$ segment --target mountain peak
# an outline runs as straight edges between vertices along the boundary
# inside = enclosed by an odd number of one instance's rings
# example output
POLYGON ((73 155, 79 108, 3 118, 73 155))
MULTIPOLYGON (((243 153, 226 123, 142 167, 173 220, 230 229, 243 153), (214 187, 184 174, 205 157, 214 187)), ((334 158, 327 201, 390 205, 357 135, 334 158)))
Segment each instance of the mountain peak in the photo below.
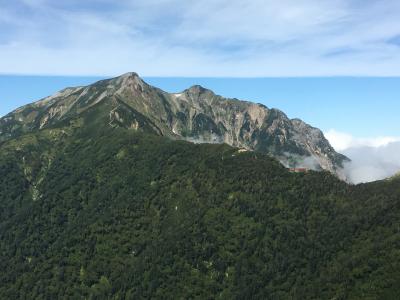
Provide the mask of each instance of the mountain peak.
POLYGON ((128 72, 121 75, 117 77, 119 78, 140 78, 138 74, 135 72, 128 72))
POLYGON ((131 82, 138 83, 142 84, 144 82, 137 73, 133 72, 129 72, 115 78, 118 82, 127 83, 131 82))
POLYGON ((115 84, 119 91, 128 90, 135 93, 137 92, 141 93, 142 92, 146 89, 147 85, 137 73, 133 72, 129 72, 122 75, 112 79, 111 80, 112 83, 115 84))
POLYGON ((267 109, 256 104, 218 96, 212 91, 199 85, 194 85, 178 94, 170 94, 145 83, 136 72, 130 72, 114 78, 100 81, 89 86, 67 90, 56 94, 35 105, 28 105, 0 120, 0 142, 25 133, 63 123, 78 116, 87 123, 95 121, 106 126, 116 126, 138 130, 149 130, 158 134, 196 142, 215 143, 225 143, 229 145, 271 154, 287 165, 294 164, 298 166, 311 157, 315 160, 316 169, 325 169, 337 174, 342 162, 347 158, 335 152, 320 130, 312 127, 298 119, 291 120, 282 112, 276 109, 267 109))
POLYGON ((200 85, 194 85, 184 91, 190 94, 192 94, 199 95, 207 92, 212 93, 212 91, 200 85))

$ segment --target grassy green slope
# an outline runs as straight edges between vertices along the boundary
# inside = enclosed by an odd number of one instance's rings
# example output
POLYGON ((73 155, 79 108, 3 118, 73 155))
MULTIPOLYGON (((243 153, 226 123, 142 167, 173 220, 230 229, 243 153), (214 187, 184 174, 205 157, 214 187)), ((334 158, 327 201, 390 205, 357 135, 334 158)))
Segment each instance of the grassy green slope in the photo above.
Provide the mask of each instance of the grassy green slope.
POLYGON ((172 140, 146 133, 94 126, 80 127, 77 119, 76 127, 56 128, 40 131, 6 142, 1 146, 0 165, 0 298, 9 299, 15 298, 128 299, 148 298, 295 299, 396 299, 398 292, 400 249, 399 227, 400 181, 395 180, 357 186, 349 186, 327 173, 290 174, 277 161, 265 155, 251 152, 241 153, 225 145, 197 145, 172 140))

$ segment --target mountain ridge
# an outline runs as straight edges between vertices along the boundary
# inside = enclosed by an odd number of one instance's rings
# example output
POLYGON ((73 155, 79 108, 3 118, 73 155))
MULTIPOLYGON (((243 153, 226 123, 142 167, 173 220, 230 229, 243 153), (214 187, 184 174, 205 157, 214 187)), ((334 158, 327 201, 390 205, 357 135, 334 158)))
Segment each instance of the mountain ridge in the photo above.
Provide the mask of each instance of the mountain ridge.
POLYGON ((278 109, 268 107, 262 104, 219 96, 212 91, 199 85, 194 85, 178 93, 169 93, 148 84, 133 71, 117 77, 101 80, 87 86, 73 87, 66 88, 50 96, 17 109, 0 119, 0 142, 23 133, 56 125, 58 122, 80 117, 96 106, 102 106, 100 115, 109 125, 138 130, 152 130, 156 133, 175 139, 182 139, 198 143, 225 143, 232 146, 267 153, 278 159, 286 166, 303 166, 318 170, 325 169, 343 179, 342 162, 349 160, 344 156, 335 152, 320 130, 307 124, 298 118, 291 119, 283 112, 278 109))

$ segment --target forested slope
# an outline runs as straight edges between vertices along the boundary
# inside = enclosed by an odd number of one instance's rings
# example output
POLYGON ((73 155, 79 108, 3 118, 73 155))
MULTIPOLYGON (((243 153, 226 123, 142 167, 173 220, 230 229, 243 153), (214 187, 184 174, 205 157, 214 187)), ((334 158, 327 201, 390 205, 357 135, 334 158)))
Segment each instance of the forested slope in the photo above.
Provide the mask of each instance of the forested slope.
POLYGON ((400 183, 398 179, 356 186, 350 186, 326 172, 291 174, 275 160, 264 154, 249 152, 242 153, 226 145, 195 144, 172 140, 149 133, 108 127, 88 126, 50 127, 3 143, 0 148, 0 299, 52 299, 59 298, 82 299, 216 299, 397 299, 400 292, 400 227, 400 183))

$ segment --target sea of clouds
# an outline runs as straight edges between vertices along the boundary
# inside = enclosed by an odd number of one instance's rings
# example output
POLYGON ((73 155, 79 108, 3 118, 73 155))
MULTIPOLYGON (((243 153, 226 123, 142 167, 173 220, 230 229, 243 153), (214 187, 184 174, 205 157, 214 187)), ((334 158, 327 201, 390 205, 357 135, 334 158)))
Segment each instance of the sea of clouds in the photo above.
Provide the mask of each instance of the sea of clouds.
POLYGON ((369 182, 384 179, 392 176, 399 172, 400 172, 400 137, 388 137, 366 138, 356 138, 351 135, 334 130, 330 130, 324 134, 336 151, 337 151, 345 155, 352 160, 351 162, 345 163, 344 167, 347 178, 353 183, 369 182))

